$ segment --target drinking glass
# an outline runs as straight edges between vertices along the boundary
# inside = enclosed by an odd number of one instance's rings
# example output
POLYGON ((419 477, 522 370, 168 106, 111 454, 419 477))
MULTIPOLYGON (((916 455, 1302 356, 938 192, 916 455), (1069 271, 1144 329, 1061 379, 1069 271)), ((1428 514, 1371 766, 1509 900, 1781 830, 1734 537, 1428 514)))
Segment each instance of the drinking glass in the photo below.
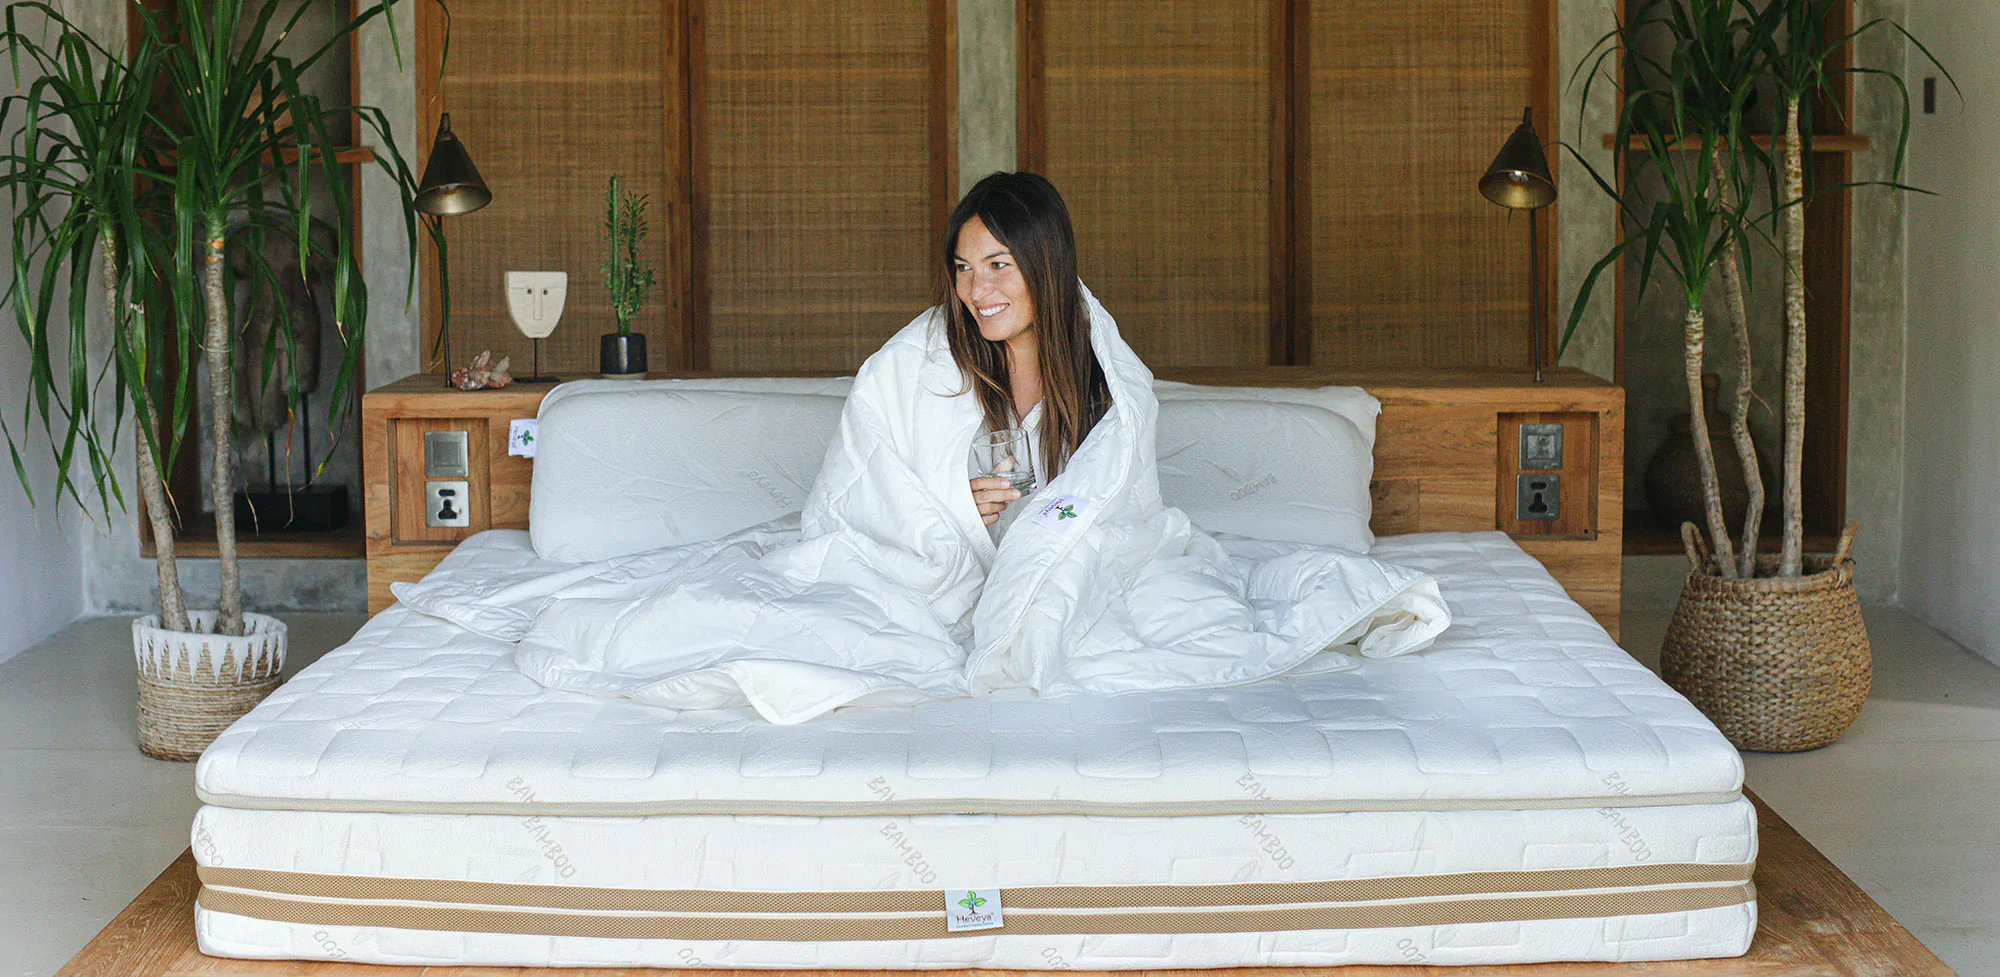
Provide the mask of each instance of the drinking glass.
POLYGON ((977 434, 973 440, 971 456, 971 466, 975 477, 996 477, 1004 479, 1025 498, 1036 486, 1034 471, 1031 466, 1030 438, 1028 431, 1016 427, 977 434))

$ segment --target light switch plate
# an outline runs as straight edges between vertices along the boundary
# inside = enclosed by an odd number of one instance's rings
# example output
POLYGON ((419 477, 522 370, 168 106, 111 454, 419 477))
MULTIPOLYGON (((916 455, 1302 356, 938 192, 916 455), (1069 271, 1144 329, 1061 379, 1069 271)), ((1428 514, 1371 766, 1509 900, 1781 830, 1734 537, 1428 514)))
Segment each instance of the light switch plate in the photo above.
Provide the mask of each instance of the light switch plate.
POLYGON ((425 526, 435 528, 461 528, 470 526, 469 501, 469 482, 462 480, 433 480, 425 482, 425 526))
POLYGON ((470 477, 468 443, 468 432, 463 430, 424 431, 425 476, 429 479, 466 479, 470 477))
POLYGON ((1517 475, 1516 507, 1515 518, 1522 521, 1556 521, 1560 515, 1560 503, 1561 475, 1539 472, 1524 472, 1517 475))
POLYGON ((1522 423, 1519 429, 1519 468, 1524 471, 1556 471, 1562 469, 1564 426, 1560 423, 1522 423))

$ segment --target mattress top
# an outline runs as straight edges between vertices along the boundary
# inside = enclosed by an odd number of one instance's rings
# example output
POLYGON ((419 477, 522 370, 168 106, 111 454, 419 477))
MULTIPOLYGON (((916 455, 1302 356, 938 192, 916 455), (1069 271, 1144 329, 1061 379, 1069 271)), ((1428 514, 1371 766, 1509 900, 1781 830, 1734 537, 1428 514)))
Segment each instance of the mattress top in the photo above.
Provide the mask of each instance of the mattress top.
MULTIPOLYGON (((394 605, 289 682, 216 740, 197 767, 197 792, 209 804, 246 808, 503 813, 533 807, 538 813, 609 816, 692 813, 839 815, 966 813, 1149 816, 1366 810, 1530 809, 1723 802, 1739 796, 1743 770, 1738 752, 1691 705, 1623 651, 1541 566, 1501 533, 1438 533, 1384 538, 1371 555, 1437 574, 1455 622, 1431 650, 1365 663, 1353 670, 1218 689, 1108 697, 1039 698, 1024 690, 908 706, 844 708, 800 726, 771 726, 748 709, 680 711, 544 689, 514 669, 510 645, 394 605)), ((470 580, 518 567, 534 557, 524 531, 490 531, 466 540, 434 572, 470 580)))

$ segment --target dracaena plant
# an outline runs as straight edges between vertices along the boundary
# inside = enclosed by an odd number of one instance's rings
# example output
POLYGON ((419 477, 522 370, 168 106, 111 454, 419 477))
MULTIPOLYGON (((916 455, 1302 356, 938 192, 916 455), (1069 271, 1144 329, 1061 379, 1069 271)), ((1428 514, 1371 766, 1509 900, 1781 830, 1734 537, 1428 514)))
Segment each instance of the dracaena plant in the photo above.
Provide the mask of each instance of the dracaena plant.
POLYGON ((1584 101, 1621 52, 1632 59, 1630 82, 1614 81, 1620 95, 1611 149, 1617 169, 1629 175, 1651 170, 1660 180, 1657 198, 1647 202, 1623 193, 1585 157, 1570 150, 1595 183, 1616 201, 1629 233, 1589 270, 1563 333, 1565 347, 1580 323, 1585 305, 1603 272, 1626 256, 1638 262, 1640 291, 1662 270, 1678 285, 1683 304, 1683 363, 1707 526, 1721 573, 1734 577, 1740 569, 1724 516, 1701 388, 1708 324, 1703 303, 1716 276, 1722 277, 1739 352, 1738 404, 1732 434, 1754 496, 1753 510, 1762 510, 1762 491, 1747 423, 1751 369, 1743 292, 1751 268, 1742 260, 1753 240, 1768 240, 1748 191, 1760 172, 1769 173, 1768 157, 1746 137, 1743 120, 1757 75, 1754 23, 1733 0, 1647 0, 1629 9, 1627 19, 1601 38, 1579 70, 1584 101))
MULTIPOLYGON (((38 426, 54 452, 57 500, 66 495, 100 512, 125 502, 112 457, 128 407, 138 434, 139 488, 157 527, 170 511, 159 472, 170 469, 177 445, 156 435, 183 426, 190 406, 185 384, 161 383, 165 361, 193 362, 189 337, 159 328, 134 299, 160 241, 156 199, 140 189, 163 178, 151 101, 158 65, 157 48, 142 44, 127 60, 116 57, 54 7, 32 2, 7 6, 4 35, 16 93, 0 101, 0 127, 10 134, 0 179, 9 196, 12 272, 5 299, 28 351, 27 390, 17 428, 0 417, 16 474, 32 503, 35 497, 21 458, 21 439, 38 426), (105 328, 94 331, 87 310, 94 272, 104 307, 105 328)), ((170 530, 158 543, 162 619, 186 629, 170 530)))
POLYGON ((1910 123, 1907 89, 1894 73, 1872 68, 1832 68, 1829 58, 1870 30, 1887 27, 1909 37, 1891 22, 1875 19, 1840 37, 1828 34, 1829 19, 1843 0, 1773 0, 1758 6, 1742 0, 1645 0, 1599 42, 1579 73, 1586 102, 1592 83, 1609 76, 1604 66, 1621 53, 1633 61, 1622 85, 1613 149, 1615 163, 1629 174, 1652 168, 1662 179, 1660 198, 1648 207, 1617 190, 1586 158, 1571 152, 1601 188, 1615 199, 1633 232, 1598 261, 1587 276, 1563 336, 1566 344, 1601 273, 1623 256, 1637 258, 1642 291, 1657 266, 1667 269, 1681 286, 1685 302, 1684 355, 1693 436, 1704 492, 1705 521, 1719 572, 1726 577, 1753 577, 1765 492, 1748 428, 1753 358, 1743 291, 1757 250, 1779 254, 1783 261, 1786 326, 1782 541, 1777 573, 1789 577, 1801 574, 1805 335, 1802 263, 1804 208, 1813 195, 1869 184, 1909 190, 1898 182, 1910 123), (1883 76, 1903 92, 1901 129, 1886 181, 1813 187, 1805 185, 1803 159, 1812 150, 1811 98, 1842 72, 1883 76), (1750 494, 1740 545, 1733 545, 1726 528, 1699 386, 1706 326, 1701 304, 1712 272, 1723 279, 1736 342, 1738 375, 1731 432, 1750 494), (1745 110, 1759 87, 1778 92, 1784 119, 1776 161, 1744 127, 1745 110), (1746 205, 1758 184, 1769 187, 1770 208, 1753 214, 1746 205))
POLYGON ((1907 190, 1899 181, 1906 154, 1911 118, 1908 89, 1902 78, 1892 71, 1865 66, 1834 67, 1835 59, 1868 33, 1888 29, 1908 41, 1957 88, 1955 81, 1924 45, 1892 20, 1873 18, 1843 35, 1833 36, 1827 28, 1840 0, 1769 0, 1778 22, 1756 39, 1761 63, 1781 101, 1779 213, 1782 217, 1785 266, 1784 305, 1786 343, 1783 402, 1782 534, 1778 570, 1781 576, 1799 576, 1803 568, 1802 466, 1807 351, 1804 289, 1802 275, 1805 205, 1813 194, 1865 185, 1907 190), (1876 77, 1895 86, 1900 112, 1897 140, 1884 180, 1827 187, 1807 186, 1804 161, 1810 153, 1815 126, 1815 94, 1834 94, 1834 82, 1843 75, 1876 77))
MULTIPOLYGON (((380 110, 322 100, 305 85, 304 74, 397 0, 381 0, 348 17, 336 5, 303 3, 286 16, 276 0, 185 0, 162 14, 133 3, 126 11, 141 24, 130 54, 114 54, 45 2, 8 5, 4 38, 19 77, 35 72, 37 79, 5 102, 8 124, 18 126, 0 176, 13 201, 14 275, 7 294, 30 352, 30 393, 21 425, 39 424, 56 454, 60 494, 87 500, 70 461, 84 458, 99 508, 125 502, 110 455, 127 411, 137 430, 139 485, 155 539, 163 627, 190 629, 174 554, 176 501, 165 483, 195 410, 197 363, 206 363, 214 450, 209 484, 221 578, 216 632, 244 632, 233 500, 236 484, 233 419, 235 281, 225 254, 233 238, 252 244, 271 233, 295 237, 301 275, 314 256, 331 263, 333 325, 346 344, 330 385, 334 414, 351 415, 368 299, 351 233, 355 217, 335 150, 343 120, 375 147, 378 161, 403 193, 404 229, 414 252, 415 220, 408 206, 413 180, 380 110), (288 35, 315 9, 330 15, 323 43, 297 58, 281 48, 288 35), (93 332, 84 296, 96 271, 108 328, 93 332), (65 284, 69 298, 57 308, 58 285, 65 284), (316 222, 331 228, 331 236, 311 233, 316 222)), ((287 327, 257 366, 264 378, 281 377, 290 401, 303 410, 287 327)), ((248 288, 278 288, 277 270, 252 246, 248 288)), ((5 433, 17 472, 27 487, 15 430, 5 433)))

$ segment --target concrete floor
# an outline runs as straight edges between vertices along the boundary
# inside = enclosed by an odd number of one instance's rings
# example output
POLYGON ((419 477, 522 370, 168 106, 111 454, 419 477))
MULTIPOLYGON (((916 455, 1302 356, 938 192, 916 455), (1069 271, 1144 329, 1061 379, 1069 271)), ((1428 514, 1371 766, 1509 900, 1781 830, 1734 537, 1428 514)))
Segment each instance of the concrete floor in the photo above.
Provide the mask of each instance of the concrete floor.
MULTIPOLYGON (((2000 671, 1896 608, 1873 608, 1866 614, 1878 664, 1873 696, 1857 725, 1833 747, 1801 755, 1747 755, 1750 785, 1963 977, 2000 977, 2000 703, 2000 671)), ((124 618, 83 620, 0 666, 0 949, 0 977, 45 977, 52 974, 188 845, 187 826, 198 804, 192 794, 192 765, 150 760, 136 752, 129 625, 124 618)), ((1624 644, 1641 660, 1654 665, 1684 563, 1674 558, 1628 559, 1624 644)), ((363 621, 359 615, 288 614, 293 670, 345 640, 363 621)))

